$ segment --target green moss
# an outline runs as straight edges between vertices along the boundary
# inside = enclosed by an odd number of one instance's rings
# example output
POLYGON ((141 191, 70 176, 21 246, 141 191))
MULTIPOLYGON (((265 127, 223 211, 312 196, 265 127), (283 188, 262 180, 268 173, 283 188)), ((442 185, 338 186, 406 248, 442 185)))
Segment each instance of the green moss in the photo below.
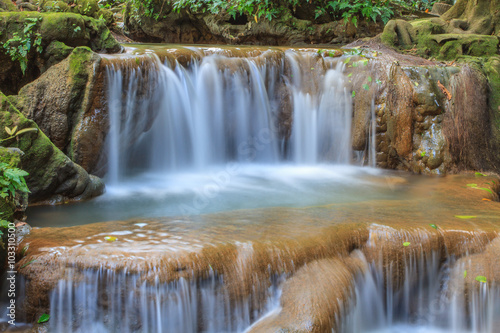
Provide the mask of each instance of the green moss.
POLYGON ((74 5, 76 5, 73 10, 79 14, 91 17, 95 16, 95 15, 99 10, 99 8, 97 0, 76 0, 74 5))
POLYGON ((446 42, 441 48, 437 57, 437 58, 450 61, 455 59, 463 54, 463 50, 461 42, 457 40, 453 40, 453 41, 446 42))
POLYGON ((403 20, 391 20, 387 23, 381 36, 381 41, 388 46, 395 48, 399 48, 404 49, 412 48, 416 39, 416 35, 415 30, 411 24, 403 20))
POLYGON ((432 19, 423 19, 411 21, 410 23, 414 28, 417 35, 441 34, 445 33, 445 29, 446 23, 438 18, 434 18, 432 19))
POLYGON ((46 60, 45 69, 47 69, 53 65, 65 59, 72 51, 74 49, 61 42, 57 41, 52 41, 46 49, 44 55, 46 60))
MULTIPOLYGON (((53 190, 52 186, 56 185, 55 180, 62 175, 62 169, 66 168, 69 163, 73 163, 63 153, 56 148, 42 131, 26 133, 14 139, 4 142, 7 146, 19 148, 24 154, 21 159, 23 168, 31 174, 26 179, 31 192, 35 195, 48 191, 53 190)), ((25 118, 14 106, 8 98, 0 92, 0 131, 6 126, 11 126, 16 125, 20 129, 34 127, 38 128, 34 122, 25 118)))
POLYGON ((48 1, 43 4, 42 9, 45 12, 67 12, 71 9, 70 8, 67 3, 66 3, 62 1, 48 1))
POLYGON ((0 10, 9 11, 16 11, 18 10, 16 6, 11 2, 13 1, 7 0, 0 0, 0 10))
POLYGON ((105 24, 108 26, 109 26, 114 23, 114 18, 112 10, 101 8, 94 16, 95 19, 100 19, 104 20, 105 24))
POLYGON ((73 13, 49 13, 27 12, 2 12, 0 15, 0 42, 4 41, 12 36, 14 32, 22 31, 26 18, 31 17, 43 18, 39 30, 42 36, 42 42, 44 46, 48 46, 52 41, 59 41, 71 47, 82 46, 88 46, 97 51, 118 52, 121 48, 119 44, 110 33, 104 21, 73 13))
POLYGON ((439 55, 440 47, 436 41, 432 38, 432 35, 428 34, 424 35, 419 35, 417 38, 417 54, 423 57, 428 57, 439 55))
MULTIPOLYGON (((80 100, 79 96, 84 94, 89 77, 89 68, 92 69, 95 62, 94 54, 90 48, 86 47, 76 47, 69 57, 69 71, 70 69, 69 77, 72 82, 71 89, 71 100, 80 100)), ((76 109, 79 107, 75 104, 74 108, 76 109)))
POLYGON ((417 36, 418 44, 418 51, 420 56, 429 57, 434 57, 438 59, 447 60, 451 61, 463 55, 478 56, 488 56, 495 55, 497 52, 499 40, 493 36, 476 35, 466 34, 439 34, 437 35, 425 34, 417 36))

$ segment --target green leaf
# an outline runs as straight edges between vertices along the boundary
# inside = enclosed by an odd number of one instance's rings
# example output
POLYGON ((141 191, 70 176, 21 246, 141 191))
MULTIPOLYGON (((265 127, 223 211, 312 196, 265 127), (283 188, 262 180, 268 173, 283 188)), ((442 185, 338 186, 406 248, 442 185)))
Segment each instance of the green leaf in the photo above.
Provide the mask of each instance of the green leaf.
POLYGON ((467 184, 467 188, 468 187, 474 188, 477 187, 477 184, 471 183, 472 184, 467 184))
POLYGON ((465 279, 467 276, 467 270, 465 270, 463 276, 465 279))
POLYGON ((351 58, 352 57, 348 57, 345 61, 344 59, 344 64, 348 64, 350 62, 351 58))
POLYGON ((477 217, 478 216, 469 216, 455 215, 456 218, 463 219, 473 219, 477 217))
POLYGON ((422 156, 420 157, 425 157, 426 156, 426 152, 424 151, 422 151, 420 155, 422 156))
POLYGON ((488 176, 484 174, 479 172, 475 172, 475 176, 482 176, 483 177, 488 176))
POLYGON ((492 190, 488 188, 481 188, 477 187, 476 189, 483 190, 489 192, 490 194, 494 194, 492 190))
POLYGON ((353 73, 349 73, 347 76, 348 78, 352 77, 353 73))
POLYGON ((438 229, 437 225, 433 224, 429 224, 431 227, 437 230, 438 229))
POLYGON ((372 77, 370 76, 368 76, 367 80, 369 81, 367 82, 372 82, 372 77))
POLYGON ((407 247, 412 243, 408 242, 404 242, 403 245, 405 247, 407 247))
POLYGON ((352 91, 352 98, 354 98, 356 94, 356 92, 354 91, 352 91))
POLYGON ((474 279, 477 281, 482 283, 486 283, 487 282, 487 278, 484 276, 478 276, 474 279))
POLYGON ((378 79, 376 81, 377 84, 382 84, 382 81, 378 79))
POLYGON ((49 321, 50 317, 50 315, 46 314, 42 314, 38 320, 38 323, 44 323, 49 321))
POLYGON ((370 88, 368 84, 364 84, 363 87, 367 92, 370 88))
POLYGON ((17 132, 16 135, 18 135, 29 132, 37 132, 38 130, 38 128, 26 128, 24 129, 23 129, 17 132))

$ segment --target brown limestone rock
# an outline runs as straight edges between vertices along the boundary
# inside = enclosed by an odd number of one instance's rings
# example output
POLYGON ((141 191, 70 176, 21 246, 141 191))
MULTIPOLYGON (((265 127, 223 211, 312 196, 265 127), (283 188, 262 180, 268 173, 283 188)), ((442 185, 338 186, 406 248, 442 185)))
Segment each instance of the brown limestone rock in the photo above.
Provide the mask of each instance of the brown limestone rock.
POLYGON ((51 68, 38 79, 22 88, 18 96, 17 102, 19 110, 28 118, 34 120, 54 144, 58 148, 64 152, 75 162, 81 165, 89 172, 93 170, 99 158, 107 125, 106 120, 100 112, 102 99, 105 89, 102 82, 104 74, 100 68, 101 57, 86 47, 76 47, 68 58, 51 68))

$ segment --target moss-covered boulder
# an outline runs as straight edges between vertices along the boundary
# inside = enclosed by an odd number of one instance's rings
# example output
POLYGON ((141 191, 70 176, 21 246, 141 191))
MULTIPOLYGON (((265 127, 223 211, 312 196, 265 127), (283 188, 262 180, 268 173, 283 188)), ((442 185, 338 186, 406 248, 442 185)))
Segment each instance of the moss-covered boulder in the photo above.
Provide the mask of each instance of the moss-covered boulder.
MULTIPOLYGON (((37 40, 41 42, 39 48, 31 47, 27 55, 16 60, 12 60, 13 55, 7 54, 5 50, 0 50, 0 90, 7 94, 16 94, 21 87, 37 78, 53 64, 65 58, 69 53, 72 47, 87 46, 97 52, 119 52, 122 48, 107 28, 104 21, 72 13, 8 12, 2 12, 0 16, 0 44, 4 44, 10 39, 16 36, 20 37, 21 41, 14 41, 9 44, 14 47, 21 45, 27 45, 28 41, 33 46, 37 40), (27 63, 24 74, 19 64, 23 61, 27 63), (30 27, 27 32, 26 27, 30 27)), ((12 54, 17 54, 14 48, 12 54)))
POLYGON ((103 108, 96 105, 101 99, 104 90, 102 86, 103 73, 99 70, 102 58, 87 47, 76 47, 65 60, 52 67, 39 78, 21 89, 17 98, 17 107, 26 117, 35 121, 41 129, 59 149, 66 153, 74 161, 83 166, 86 170, 91 171, 97 163, 107 129, 107 122, 99 110, 103 108))
MULTIPOLYGON (((21 158, 22 167, 30 174, 26 179, 30 192, 30 202, 37 202, 58 203, 73 200, 89 199, 102 193, 104 189, 104 184, 99 178, 88 174, 82 167, 74 163, 53 144, 42 131, 25 133, 17 137, 3 142, 6 146, 18 148, 24 153, 21 158)), ((16 126, 20 129, 29 128, 37 128, 36 124, 31 120, 26 119, 15 107, 6 96, 0 93, 0 137, 4 138, 9 137, 4 128, 16 126)))

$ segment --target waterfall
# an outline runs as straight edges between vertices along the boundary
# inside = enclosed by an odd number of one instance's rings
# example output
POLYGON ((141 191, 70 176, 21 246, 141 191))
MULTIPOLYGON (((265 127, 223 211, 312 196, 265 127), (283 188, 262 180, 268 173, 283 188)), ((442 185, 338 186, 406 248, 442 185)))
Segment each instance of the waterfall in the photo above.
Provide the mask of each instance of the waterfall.
POLYGON ((313 51, 269 50, 258 56, 250 57, 231 57, 215 52, 181 65, 176 59, 163 59, 155 54, 123 59, 108 59, 106 66, 110 128, 108 138, 108 181, 112 186, 125 177, 138 172, 172 173, 181 170, 200 170, 230 162, 261 164, 289 163, 297 164, 337 163, 348 164, 352 157, 350 138, 351 129, 352 101, 344 81, 343 62, 333 58, 323 58, 313 51))
POLYGON ((52 317, 49 332, 94 332, 98 333, 117 332, 146 332, 150 333, 173 332, 193 333, 198 332, 214 333, 223 332, 242 332, 254 321, 264 314, 278 306, 280 291, 278 286, 283 277, 275 276, 269 282, 269 287, 258 290, 246 297, 236 298, 231 296, 224 286, 224 278, 212 271, 208 279, 189 281, 184 278, 168 283, 159 281, 158 276, 149 281, 139 274, 129 274, 125 271, 116 271, 109 269, 101 268, 96 270, 90 269, 84 271, 82 278, 75 279, 71 273, 59 281, 55 289, 51 293, 50 300, 52 317))

